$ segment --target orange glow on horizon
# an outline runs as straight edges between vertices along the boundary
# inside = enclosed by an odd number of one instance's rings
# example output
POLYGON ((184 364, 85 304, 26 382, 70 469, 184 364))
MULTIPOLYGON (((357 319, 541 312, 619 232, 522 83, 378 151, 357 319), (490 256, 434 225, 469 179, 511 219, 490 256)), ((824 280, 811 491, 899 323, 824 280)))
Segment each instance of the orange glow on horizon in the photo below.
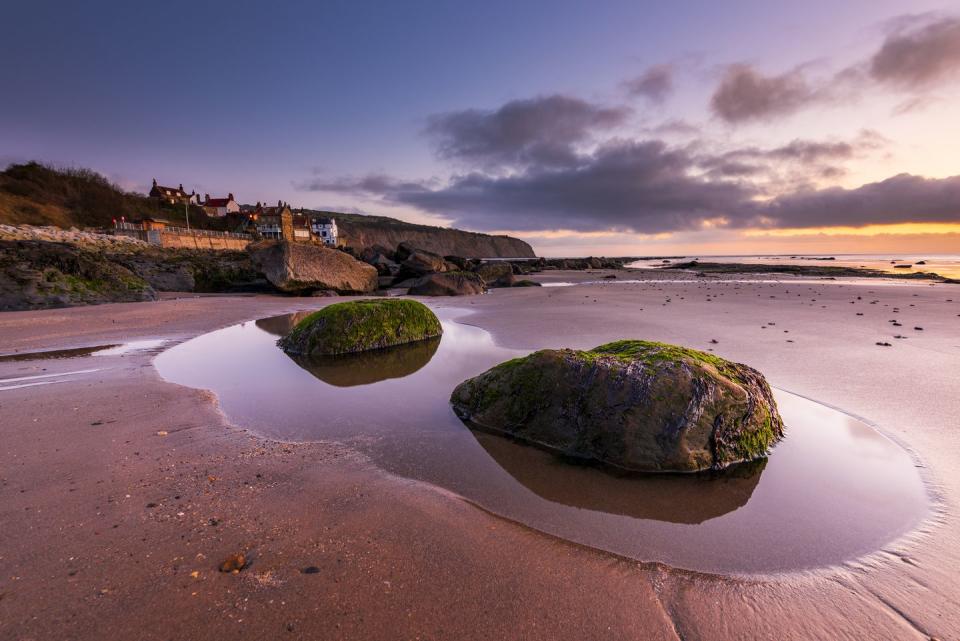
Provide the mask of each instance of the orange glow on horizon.
POLYGON ((960 233, 960 222, 956 223, 916 223, 874 224, 861 227, 838 226, 833 227, 767 229, 753 229, 744 231, 744 237, 761 237, 766 236, 775 237, 812 236, 820 235, 831 236, 867 236, 890 235, 928 235, 960 233))

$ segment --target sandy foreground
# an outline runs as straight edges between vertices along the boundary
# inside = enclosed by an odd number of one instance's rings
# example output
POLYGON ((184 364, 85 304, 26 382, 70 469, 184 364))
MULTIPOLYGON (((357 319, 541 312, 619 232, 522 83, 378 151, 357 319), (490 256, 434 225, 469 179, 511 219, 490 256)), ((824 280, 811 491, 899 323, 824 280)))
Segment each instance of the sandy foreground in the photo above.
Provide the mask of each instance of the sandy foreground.
MULTIPOLYGON (((960 349, 960 286, 875 280, 837 281, 723 282, 677 274, 666 281, 497 290, 480 297, 424 300, 430 305, 471 310, 461 321, 483 327, 507 348, 590 347, 621 337, 685 343, 763 370, 772 384, 870 421, 915 455, 931 494, 931 516, 917 530, 864 558, 810 572, 744 577, 706 575, 630 560, 566 542, 489 514, 442 489, 386 474, 341 443, 290 444, 265 441, 226 423, 211 394, 164 382, 150 364, 155 352, 0 364, 0 475, 0 639, 491 639, 960 639, 960 349), (254 563, 237 576, 216 571, 224 557, 245 551, 254 563), (82 370, 63 383, 13 388, 49 379, 26 378, 82 370)), ((0 354, 154 339, 176 342, 233 323, 328 304, 332 299, 213 296, 0 315, 0 354)), ((600 278, 598 274, 552 273, 538 278, 544 282, 600 278)), ((651 277, 639 272, 619 272, 619 279, 651 277)))

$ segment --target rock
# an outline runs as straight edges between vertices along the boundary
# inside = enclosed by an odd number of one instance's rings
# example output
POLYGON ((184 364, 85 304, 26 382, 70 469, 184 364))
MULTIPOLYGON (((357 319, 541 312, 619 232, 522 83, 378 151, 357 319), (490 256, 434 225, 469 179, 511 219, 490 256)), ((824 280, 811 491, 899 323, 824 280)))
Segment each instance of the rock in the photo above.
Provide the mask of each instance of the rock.
POLYGON ((541 283, 530 280, 525 279, 519 280, 514 282, 512 286, 515 287, 541 287, 542 285, 541 283))
POLYGON ((418 279, 412 283, 409 289, 409 294, 424 296, 456 296, 482 294, 486 290, 483 281, 476 273, 455 271, 455 272, 429 274, 418 279))
POLYGON ((220 572, 237 574, 247 566, 247 561, 244 554, 239 553, 228 556, 219 566, 219 570, 220 572))
POLYGON ((419 276, 432 273, 451 271, 443 257, 433 253, 421 250, 413 250, 400 264, 400 275, 419 276))
POLYGON ((393 277, 400 273, 401 266, 383 254, 376 254, 371 260, 367 261, 370 264, 376 269, 381 276, 389 276, 393 277))
POLYGON ((79 305, 156 300, 157 294, 147 282, 125 267, 113 261, 102 248, 39 240, 0 240, 0 311, 52 308, 79 305))
POLYGON ((305 293, 315 290, 331 290, 341 293, 367 293, 377 288, 377 269, 357 260, 344 252, 318 245, 271 240, 252 244, 248 249, 254 264, 274 286, 282 291, 294 293, 305 293))
POLYGON ((475 271, 483 280, 488 287, 508 287, 512 286, 515 280, 512 266, 506 262, 488 262, 478 266, 475 271))
POLYGON ((695 471, 723 468, 735 463, 762 458, 783 435, 783 424, 767 381, 757 370, 706 353, 674 345, 636 340, 625 340, 603 345, 588 351, 544 350, 499 365, 455 388, 450 400, 459 417, 478 428, 499 432, 574 457, 635 471, 695 471))
POLYGON ((303 318, 278 344, 287 354, 313 356, 344 354, 384 348, 433 338, 443 334, 440 322, 430 309, 415 300, 385 298, 380 299, 353 301, 330 305, 303 318))

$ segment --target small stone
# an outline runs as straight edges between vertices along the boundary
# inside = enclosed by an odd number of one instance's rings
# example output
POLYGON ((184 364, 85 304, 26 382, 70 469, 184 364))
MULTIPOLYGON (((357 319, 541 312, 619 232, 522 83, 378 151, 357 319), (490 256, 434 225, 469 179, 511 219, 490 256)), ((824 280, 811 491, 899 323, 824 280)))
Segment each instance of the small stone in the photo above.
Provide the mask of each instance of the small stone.
POLYGON ((247 563, 245 556, 240 553, 229 556, 219 566, 219 572, 231 573, 235 574, 242 570, 246 567, 247 563))
POLYGON ((304 574, 316 574, 320 573, 320 569, 316 566, 309 566, 304 568, 300 571, 304 574))

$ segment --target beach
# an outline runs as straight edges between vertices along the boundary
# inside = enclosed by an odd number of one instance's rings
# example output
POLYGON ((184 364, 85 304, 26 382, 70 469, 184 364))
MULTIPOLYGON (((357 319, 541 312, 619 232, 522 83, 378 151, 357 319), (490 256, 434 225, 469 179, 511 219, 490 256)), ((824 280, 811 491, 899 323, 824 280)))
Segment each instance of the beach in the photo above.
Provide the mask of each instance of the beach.
POLYGON ((0 316, 0 355, 154 340, 143 349, 112 355, 0 362, 0 497, 0 638, 20 639, 397 638, 902 639, 960 638, 960 531, 955 520, 960 499, 960 396, 960 286, 879 279, 815 279, 610 270, 591 272, 543 272, 534 279, 551 286, 494 290, 483 296, 419 299, 435 309, 456 312, 457 322, 483 328, 505 349, 531 350, 549 347, 589 348, 622 337, 683 344, 756 367, 774 387, 856 416, 909 452, 928 490, 929 515, 914 528, 883 547, 839 564, 793 572, 740 575, 696 572, 609 553, 500 516, 442 487, 387 472, 346 441, 293 442, 268 439, 229 423, 214 394, 170 383, 151 365, 156 354, 186 340, 233 324, 322 306, 336 300, 257 295, 165 297, 156 301, 9 313, 0 316), (216 571, 221 560, 238 551, 250 555, 251 567, 236 575, 216 571))

